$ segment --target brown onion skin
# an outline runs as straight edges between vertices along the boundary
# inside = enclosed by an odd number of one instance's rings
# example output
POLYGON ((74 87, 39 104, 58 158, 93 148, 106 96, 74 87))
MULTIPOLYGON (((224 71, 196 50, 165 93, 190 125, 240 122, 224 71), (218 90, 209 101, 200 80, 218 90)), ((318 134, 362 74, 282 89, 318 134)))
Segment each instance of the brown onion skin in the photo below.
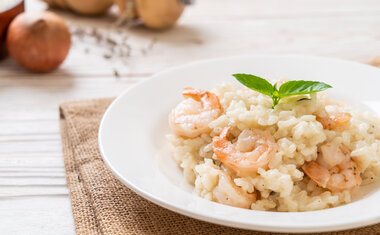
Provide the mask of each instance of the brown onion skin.
POLYGON ((113 3, 115 1, 111 0, 65 0, 66 5, 72 10, 77 13, 84 15, 90 15, 94 16, 104 14, 110 7, 113 3))
POLYGON ((20 1, 18 4, 11 8, 5 11, 0 12, 0 60, 6 57, 8 54, 6 51, 6 42, 5 44, 6 38, 6 33, 9 25, 14 18, 19 14, 23 12, 24 12, 24 1, 20 1))
POLYGON ((137 11, 140 18, 146 27, 158 30, 166 29, 174 26, 178 19, 181 15, 184 9, 185 5, 178 0, 135 0, 137 11))
POLYGON ((65 59, 70 49, 71 43, 71 38, 69 30, 66 24, 62 18, 56 14, 51 12, 46 11, 44 12, 25 12, 17 16, 10 25, 7 36, 6 43, 9 54, 21 65, 27 69, 34 72, 47 72, 56 69, 65 59))

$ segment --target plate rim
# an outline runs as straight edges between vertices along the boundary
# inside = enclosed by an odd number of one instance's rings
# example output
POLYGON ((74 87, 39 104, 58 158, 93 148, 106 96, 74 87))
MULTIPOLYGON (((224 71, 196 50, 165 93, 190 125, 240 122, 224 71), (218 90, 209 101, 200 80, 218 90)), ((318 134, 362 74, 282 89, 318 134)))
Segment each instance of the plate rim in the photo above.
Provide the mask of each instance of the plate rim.
MULTIPOLYGON (((317 59, 337 61, 354 65, 359 65, 375 71, 379 71, 379 68, 366 64, 354 61, 347 60, 339 58, 302 54, 257 54, 253 55, 232 56, 204 59, 171 67, 158 72, 151 75, 147 78, 132 85, 120 94, 108 107, 102 117, 98 131, 98 144, 100 153, 103 161, 111 171, 115 177, 121 181, 126 186, 138 195, 155 204, 172 211, 189 217, 195 219, 210 223, 241 229, 246 229, 255 231, 276 232, 290 232, 294 233, 313 232, 320 232, 339 231, 359 228, 376 224, 380 222, 380 213, 378 218, 366 219, 359 220, 350 223, 346 222, 324 225, 323 227, 317 226, 312 226, 302 227, 302 225, 296 227, 295 225, 287 226, 261 225, 231 221, 216 217, 212 217, 189 210, 185 208, 179 207, 169 202, 160 199, 150 193, 140 189, 135 185, 127 180, 122 175, 113 165, 106 156, 103 144, 102 143, 102 132, 105 121, 109 114, 111 109, 130 91, 149 82, 157 77, 164 75, 173 71, 201 64, 226 60, 241 59, 247 59, 269 57, 306 57, 312 59, 317 59)), ((304 214, 308 212, 268 212, 271 213, 304 214)), ((334 208, 327 208, 329 209, 317 210, 320 211, 325 211, 334 208)))

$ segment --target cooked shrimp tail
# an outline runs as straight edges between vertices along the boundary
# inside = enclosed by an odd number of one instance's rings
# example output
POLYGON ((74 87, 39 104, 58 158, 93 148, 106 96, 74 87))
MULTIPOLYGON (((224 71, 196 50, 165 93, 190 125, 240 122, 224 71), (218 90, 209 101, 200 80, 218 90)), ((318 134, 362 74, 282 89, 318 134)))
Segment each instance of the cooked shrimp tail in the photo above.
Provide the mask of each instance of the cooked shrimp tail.
POLYGON ((347 149, 342 146, 335 144, 328 143, 321 146, 320 148, 321 152, 318 157, 316 161, 309 162, 305 164, 302 168, 306 175, 321 187, 326 188, 334 192, 338 191, 351 190, 357 186, 361 185, 362 180, 360 175, 360 171, 355 161, 351 158, 350 153, 347 149))
POLYGON ((256 194, 252 193, 248 193, 243 190, 236 185, 233 181, 230 176, 225 173, 220 173, 218 182, 217 186, 213 190, 213 196, 216 201, 223 204, 243 208, 250 209, 252 203, 256 201, 256 194))
POLYGON ((333 130, 338 128, 344 126, 350 122, 352 117, 351 114, 344 112, 332 112, 328 113, 327 111, 323 111, 322 116, 318 116, 317 114, 316 120, 320 122, 322 125, 324 129, 333 130))
POLYGON ((221 113, 221 107, 218 96, 212 92, 190 88, 185 88, 182 94, 186 99, 179 104, 171 113, 169 117, 169 123, 172 130, 175 134, 183 137, 192 138, 199 136, 203 133, 207 133, 211 131, 211 128, 209 127, 209 123, 219 117, 221 113))
POLYGON ((240 134, 236 143, 232 143, 226 138, 231 127, 227 127, 222 130, 221 135, 213 137, 213 150, 216 156, 223 164, 236 172, 239 176, 243 176, 255 174, 259 168, 266 168, 269 162, 277 149, 276 143, 273 137, 269 132, 258 130, 245 130, 240 134))

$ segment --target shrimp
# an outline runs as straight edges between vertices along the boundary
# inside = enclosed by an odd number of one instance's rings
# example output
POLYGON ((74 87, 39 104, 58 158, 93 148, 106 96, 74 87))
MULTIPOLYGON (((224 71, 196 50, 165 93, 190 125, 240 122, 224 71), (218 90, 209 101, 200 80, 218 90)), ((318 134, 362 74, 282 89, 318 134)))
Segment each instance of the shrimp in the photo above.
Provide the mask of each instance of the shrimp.
POLYGON ((329 112, 325 110, 321 113, 323 115, 317 115, 316 120, 320 122, 322 125, 324 129, 332 130, 345 125, 349 123, 352 117, 351 114, 345 112, 331 111, 329 112))
POLYGON ((331 143, 327 143, 320 147, 320 152, 318 156, 316 161, 312 161, 307 163, 302 166, 303 171, 315 182, 320 186, 328 189, 334 192, 338 192, 346 190, 351 190, 357 186, 361 185, 362 180, 360 176, 360 171, 358 166, 356 162, 351 158, 350 153, 344 146, 336 144, 331 143))
POLYGON ((169 117, 169 123, 172 130, 175 134, 184 137, 190 138, 194 138, 201 135, 202 133, 206 133, 212 131, 208 124, 220 116, 221 112, 221 105, 219 99, 217 95, 211 92, 202 90, 198 90, 191 88, 185 88, 182 94, 186 99, 176 106, 176 107, 171 113, 169 117))
POLYGON ((277 150, 277 145, 272 135, 265 131, 257 130, 244 130, 239 136, 237 142, 233 144, 226 138, 230 127, 225 127, 222 131, 220 135, 213 138, 213 150, 216 156, 224 165, 233 170, 240 176, 245 176, 255 174, 259 168, 265 169, 277 150))
POLYGON ((248 193, 244 191, 235 184, 234 183, 229 175, 224 172, 219 174, 219 180, 217 186, 213 190, 213 194, 214 200, 220 203, 231 206, 249 209, 251 208, 251 204, 256 201, 256 194, 252 193, 248 193))

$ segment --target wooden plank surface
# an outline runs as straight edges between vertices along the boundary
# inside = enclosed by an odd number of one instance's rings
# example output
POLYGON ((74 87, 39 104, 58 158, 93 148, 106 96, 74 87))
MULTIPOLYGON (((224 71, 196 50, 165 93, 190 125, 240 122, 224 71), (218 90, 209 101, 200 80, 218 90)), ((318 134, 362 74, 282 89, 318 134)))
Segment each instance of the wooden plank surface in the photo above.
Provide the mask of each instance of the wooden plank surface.
MULTIPOLYGON (((155 32, 139 26, 133 28, 117 27, 113 14, 100 18, 87 18, 63 12, 59 12, 67 21, 73 33, 73 47, 67 59, 60 69, 48 74, 31 74, 22 69, 10 58, 0 62, 0 234, 74 234, 74 229, 63 166, 58 120, 58 105, 62 102, 75 99, 116 96, 132 85, 163 69, 196 60, 226 56, 277 53, 275 54, 298 53, 329 56, 365 62, 369 61, 380 55, 380 2, 376 0, 270 0, 266 1, 254 0, 197 0, 196 4, 187 8, 177 27, 167 31, 155 32), (113 40, 128 46, 118 49, 129 50, 122 55, 109 56, 110 48, 105 42, 98 43, 90 33, 95 29, 113 40), (79 34, 78 30, 86 30, 85 36, 79 34)), ((43 10, 47 6, 37 0, 28 0, 27 10, 43 10)))

